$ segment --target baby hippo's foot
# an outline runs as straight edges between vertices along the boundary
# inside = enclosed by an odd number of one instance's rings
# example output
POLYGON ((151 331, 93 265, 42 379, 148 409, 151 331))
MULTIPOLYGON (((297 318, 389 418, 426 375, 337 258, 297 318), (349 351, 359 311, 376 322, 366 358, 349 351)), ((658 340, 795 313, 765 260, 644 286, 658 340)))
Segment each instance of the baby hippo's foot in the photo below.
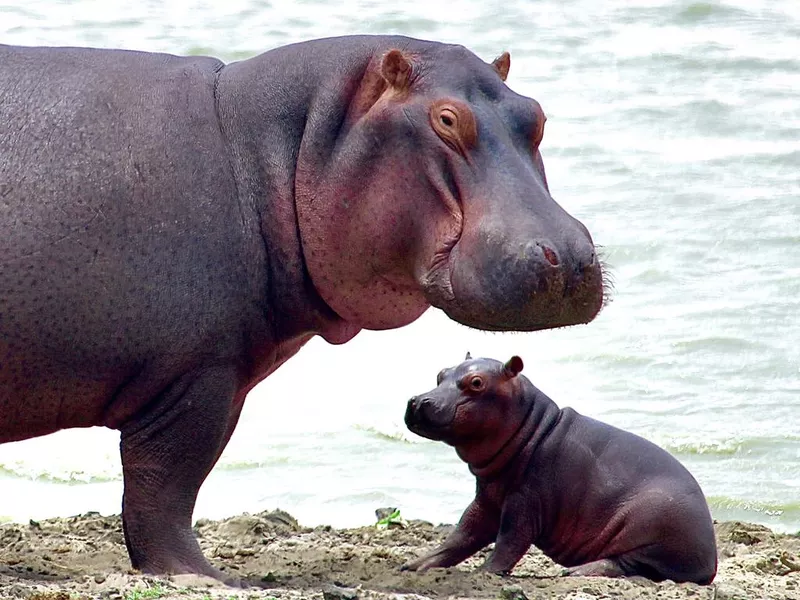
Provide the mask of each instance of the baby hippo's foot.
POLYGON ((435 554, 429 554, 407 562, 400 567, 401 571, 413 571, 422 572, 432 568, 440 567, 440 565, 435 554))
POLYGON ((562 570, 562 576, 594 576, 617 577, 625 576, 625 572, 617 561, 613 559, 603 559, 574 567, 562 570))

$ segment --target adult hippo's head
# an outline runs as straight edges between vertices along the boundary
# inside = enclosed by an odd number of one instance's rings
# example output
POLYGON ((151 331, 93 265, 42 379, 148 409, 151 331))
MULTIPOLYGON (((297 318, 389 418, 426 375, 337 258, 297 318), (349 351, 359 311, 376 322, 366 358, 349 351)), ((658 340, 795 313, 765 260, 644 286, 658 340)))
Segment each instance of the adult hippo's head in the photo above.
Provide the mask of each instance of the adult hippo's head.
POLYGON ((506 52, 489 65, 463 47, 409 40, 400 47, 378 48, 332 93, 347 106, 340 115, 310 109, 306 132, 325 118, 337 120, 327 136, 309 136, 301 145, 296 178, 296 202, 304 257, 311 279, 322 298, 341 317, 365 329, 384 329, 408 324, 433 305, 458 322, 478 329, 528 331, 590 322, 599 312, 605 299, 601 266, 588 230, 552 200, 539 150, 546 117, 537 101, 512 92, 504 83, 511 61, 506 52))

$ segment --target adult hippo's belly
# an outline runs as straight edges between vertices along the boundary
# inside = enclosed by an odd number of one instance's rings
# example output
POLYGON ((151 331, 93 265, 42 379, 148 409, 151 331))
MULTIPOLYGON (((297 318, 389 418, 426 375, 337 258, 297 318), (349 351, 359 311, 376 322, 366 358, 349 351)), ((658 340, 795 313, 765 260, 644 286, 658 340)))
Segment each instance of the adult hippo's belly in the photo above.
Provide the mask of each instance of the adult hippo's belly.
POLYGON ((361 329, 387 329, 409 324, 433 304, 461 323, 482 329, 527 331, 589 322, 603 303, 602 271, 587 230, 551 199, 539 151, 545 116, 536 101, 513 93, 504 83, 511 61, 506 53, 487 64, 462 47, 398 37, 359 36, 314 41, 280 48, 227 66, 212 58, 94 49, 0 47, 0 442, 24 439, 65 428, 101 425, 119 429, 124 480, 123 525, 133 566, 147 572, 196 572, 221 577, 202 555, 190 529, 197 491, 233 433, 246 393, 316 334, 335 344, 348 341, 361 329))

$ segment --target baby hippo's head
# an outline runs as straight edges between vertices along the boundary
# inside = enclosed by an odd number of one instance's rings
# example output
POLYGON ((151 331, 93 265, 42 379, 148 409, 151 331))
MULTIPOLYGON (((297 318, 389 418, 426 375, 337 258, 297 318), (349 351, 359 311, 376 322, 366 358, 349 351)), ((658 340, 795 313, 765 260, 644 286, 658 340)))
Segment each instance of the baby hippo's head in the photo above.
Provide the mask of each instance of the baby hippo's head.
POLYGON ((461 457, 471 463, 466 457, 478 458, 498 450, 518 429, 527 412, 523 389, 518 375, 523 367, 522 359, 515 355, 505 363, 496 360, 483 358, 472 359, 468 353, 464 362, 452 368, 442 370, 437 377, 437 387, 426 393, 411 398, 408 403, 405 418, 406 425, 413 432, 423 437, 444 442, 455 447, 461 457))

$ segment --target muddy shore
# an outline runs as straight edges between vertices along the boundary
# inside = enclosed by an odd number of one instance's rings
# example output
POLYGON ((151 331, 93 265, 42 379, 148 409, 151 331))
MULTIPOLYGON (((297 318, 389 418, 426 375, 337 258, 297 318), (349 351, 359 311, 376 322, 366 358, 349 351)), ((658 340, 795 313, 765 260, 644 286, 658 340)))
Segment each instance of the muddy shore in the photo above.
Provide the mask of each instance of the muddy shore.
POLYGON ((249 599, 346 598, 420 600, 427 598, 518 598, 521 591, 527 598, 585 600, 608 599, 796 599, 800 599, 800 535, 776 534, 762 526, 734 521, 715 524, 721 561, 716 581, 710 586, 665 582, 657 584, 644 579, 560 578, 560 568, 532 547, 509 578, 491 575, 475 570, 486 555, 485 551, 457 567, 418 574, 399 571, 400 565, 436 545, 451 528, 415 520, 404 527, 378 529, 373 525, 354 529, 304 528, 285 512, 277 511, 250 515, 246 514, 219 521, 199 520, 195 528, 204 552, 218 567, 242 580, 245 587, 237 589, 192 576, 161 578, 143 576, 130 570, 118 516, 103 517, 95 513, 22 524, 0 524, 0 598, 27 598, 33 600, 79 600, 101 598, 110 600, 181 599, 249 599))

